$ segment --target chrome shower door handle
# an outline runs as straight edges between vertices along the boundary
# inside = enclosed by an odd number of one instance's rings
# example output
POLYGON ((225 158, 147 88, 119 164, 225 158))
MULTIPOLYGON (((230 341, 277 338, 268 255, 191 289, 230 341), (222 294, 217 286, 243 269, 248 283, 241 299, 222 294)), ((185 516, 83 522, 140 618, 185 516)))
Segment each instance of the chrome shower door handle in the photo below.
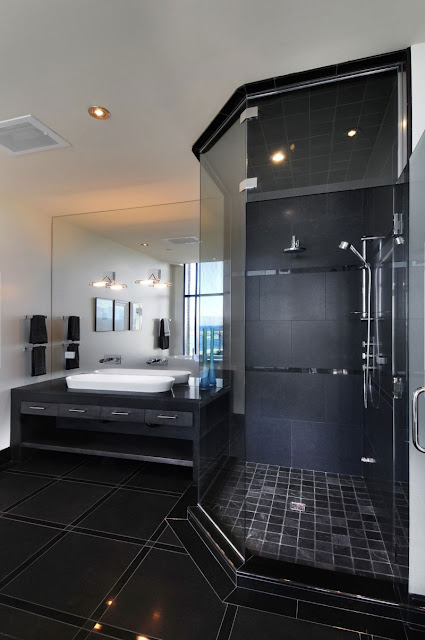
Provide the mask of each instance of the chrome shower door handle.
POLYGON ((412 398, 412 433, 413 443, 416 449, 421 452, 425 454, 425 448, 420 445, 419 440, 419 435, 418 412, 418 400, 420 395, 425 392, 425 386, 421 386, 416 389, 413 393, 412 398))

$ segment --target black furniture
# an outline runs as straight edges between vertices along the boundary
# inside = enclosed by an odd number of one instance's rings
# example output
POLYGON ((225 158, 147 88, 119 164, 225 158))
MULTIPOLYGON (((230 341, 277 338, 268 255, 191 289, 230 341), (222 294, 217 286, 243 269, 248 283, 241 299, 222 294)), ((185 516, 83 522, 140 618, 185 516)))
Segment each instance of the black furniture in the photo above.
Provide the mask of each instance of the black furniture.
POLYGON ((123 458, 193 467, 194 481, 196 482, 198 474, 200 412, 205 411, 215 417, 227 415, 229 390, 220 386, 202 392, 194 383, 175 386, 173 391, 156 394, 68 390, 65 377, 12 389, 11 450, 13 459, 20 459, 23 449, 39 449, 123 458))

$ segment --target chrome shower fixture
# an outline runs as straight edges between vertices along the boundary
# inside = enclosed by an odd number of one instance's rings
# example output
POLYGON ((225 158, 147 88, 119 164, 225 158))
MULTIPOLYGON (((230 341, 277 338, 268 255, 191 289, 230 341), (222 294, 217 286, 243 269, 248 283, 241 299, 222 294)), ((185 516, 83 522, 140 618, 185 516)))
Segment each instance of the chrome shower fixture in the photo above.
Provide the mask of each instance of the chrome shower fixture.
POLYGON ((339 245, 339 248, 345 250, 351 250, 361 261, 365 266, 369 266, 365 259, 352 244, 346 241, 341 241, 339 245))
POLYGON ((371 344, 371 300, 372 274, 370 265, 366 259, 366 238, 363 238, 363 247, 364 255, 361 255, 355 247, 349 241, 341 241, 339 244, 339 248, 343 250, 351 250, 363 264, 365 268, 363 271, 363 284, 362 288, 363 302, 363 307, 362 318, 367 321, 367 329, 366 352, 364 356, 366 362, 363 366, 363 397, 364 407, 368 408, 368 390, 371 382, 370 377, 370 360, 371 356, 370 352, 371 344), (367 301, 366 300, 366 270, 368 274, 367 301))
POLYGON ((306 251, 306 249, 302 247, 300 247, 300 242, 295 235, 292 235, 291 243, 290 247, 284 249, 283 252, 288 253, 302 253, 306 251))

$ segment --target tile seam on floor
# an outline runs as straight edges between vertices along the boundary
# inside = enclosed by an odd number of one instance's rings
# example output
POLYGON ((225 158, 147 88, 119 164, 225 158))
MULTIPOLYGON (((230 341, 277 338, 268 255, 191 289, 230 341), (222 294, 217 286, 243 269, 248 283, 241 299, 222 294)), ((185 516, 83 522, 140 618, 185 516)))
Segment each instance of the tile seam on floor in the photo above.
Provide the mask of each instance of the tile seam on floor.
POLYGON ((30 567, 35 561, 46 553, 69 533, 65 530, 61 530, 61 531, 22 563, 3 578, 0 581, 0 594, 3 594, 3 590, 30 567))
MULTIPOLYGON (((23 568, 18 571, 19 567, 14 570, 18 572, 9 580, 5 581, 7 577, 0 581, 0 593, 20 575, 26 571, 29 567, 52 548, 61 540, 72 531, 72 527, 75 521, 73 521, 62 530, 45 545, 36 552, 21 565, 23 568)), ((102 501, 115 491, 112 490, 101 499, 102 501)), ((100 501, 100 500, 92 506, 92 507, 96 506, 100 501)), ((86 511, 81 515, 85 516, 86 511)))
MULTIPOLYGON (((106 595, 107 599, 109 594, 111 594, 117 585, 120 585, 120 581, 124 581, 117 592, 113 597, 114 601, 116 599, 134 574, 138 569, 150 553, 155 547, 154 545, 150 547, 147 544, 140 549, 140 551, 110 589, 106 595), (136 564, 138 557, 143 555, 139 563, 138 561, 133 571, 129 574, 128 578, 124 579, 132 565, 136 564), (146 553, 142 552, 146 551, 146 553)), ((168 513, 151 535, 150 541, 157 541, 167 527, 167 515, 171 513, 175 506, 175 504, 170 509, 168 513)), ((96 614, 98 610, 102 607, 103 599, 92 613, 96 614)), ((108 610, 107 607, 101 615, 96 616, 101 620, 108 610)))
POLYGON ((59 482, 59 479, 55 479, 47 483, 38 489, 29 494, 25 497, 18 500, 2 510, 6 513, 19 506, 28 500, 43 492, 45 489, 49 488, 58 482, 59 482))
POLYGON ((238 606, 230 603, 226 603, 226 607, 216 636, 216 640, 230 640, 232 634, 233 628, 235 622, 238 606), (226 621, 226 618, 231 617, 227 614, 230 610, 230 615, 233 615, 233 619, 231 621, 230 628, 228 633, 226 637, 220 638, 221 633, 224 628, 224 625, 226 621))
MULTIPOLYGON (((38 613, 9 604, 1 603, 6 607, 14 610, 18 612, 24 612, 46 620, 52 621, 59 622, 68 626, 73 627, 77 630, 77 632, 81 629, 81 625, 72 623, 69 621, 67 622, 62 619, 54 618, 55 617, 50 617, 41 613, 38 613)), ((20 640, 14 636, 9 636, 15 640, 20 640)), ((25 603, 27 601, 21 601, 25 603)))
MULTIPOLYGON (((201 574, 204 578, 210 587, 221 602, 225 602, 220 596, 207 577, 200 566, 190 553, 189 549, 186 546, 183 541, 179 538, 187 552, 187 554, 197 569, 201 574)), ((211 552, 208 547, 205 543, 202 538, 188 520, 186 521, 193 531, 197 536, 207 551, 216 563, 219 565, 218 561, 211 552)), ((177 533, 175 534, 179 537, 177 533)))
MULTIPOLYGON (((119 586, 119 589, 112 599, 115 600, 119 595, 125 586, 149 554, 155 547, 144 545, 130 564, 126 568, 106 594, 93 611, 93 613, 90 618, 94 616, 100 620, 101 620, 108 610, 108 608, 105 609, 102 614, 96 615, 98 611, 103 605, 104 597, 108 598, 109 594, 113 593, 115 588, 119 586), (133 571, 129 575, 127 579, 126 576, 129 570, 134 565, 136 565, 133 571), (143 556, 139 562, 138 560, 139 556, 143 556), (124 580, 124 581, 120 587, 119 584, 124 580)), ((151 541, 155 535, 161 536, 167 525, 165 517, 152 534, 151 541)))
POLYGON ((19 611, 23 611, 44 617, 53 620, 65 623, 80 628, 87 622, 89 618, 58 609, 57 609, 19 598, 6 594, 0 593, 0 603, 6 606, 12 607, 19 611), (12 605, 10 601, 21 604, 23 606, 12 605), (41 611, 38 614, 37 610, 41 611), (52 615, 47 615, 48 612, 52 615))
POLYGON ((61 523, 57 523, 52 521, 39 520, 31 517, 13 513, 11 512, 0 512, 0 517, 5 520, 10 520, 18 522, 22 522, 27 524, 31 524, 35 526, 41 526, 54 529, 61 530, 66 529, 67 525, 61 523))

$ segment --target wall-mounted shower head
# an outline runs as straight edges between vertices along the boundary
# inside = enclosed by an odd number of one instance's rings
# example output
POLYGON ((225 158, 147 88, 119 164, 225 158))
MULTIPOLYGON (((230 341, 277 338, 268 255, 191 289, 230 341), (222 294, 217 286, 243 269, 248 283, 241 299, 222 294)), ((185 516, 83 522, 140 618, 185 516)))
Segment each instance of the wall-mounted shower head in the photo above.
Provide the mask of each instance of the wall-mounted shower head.
POLYGON ((284 249, 283 252, 288 253, 294 253, 292 254, 302 253, 306 251, 306 249, 300 246, 299 238, 298 240, 295 235, 293 235, 291 241, 291 246, 287 248, 284 249))
POLYGON ((352 244, 347 241, 341 241, 339 245, 339 248, 345 250, 350 249, 360 260, 365 266, 369 267, 369 266, 365 259, 357 250, 352 244))

